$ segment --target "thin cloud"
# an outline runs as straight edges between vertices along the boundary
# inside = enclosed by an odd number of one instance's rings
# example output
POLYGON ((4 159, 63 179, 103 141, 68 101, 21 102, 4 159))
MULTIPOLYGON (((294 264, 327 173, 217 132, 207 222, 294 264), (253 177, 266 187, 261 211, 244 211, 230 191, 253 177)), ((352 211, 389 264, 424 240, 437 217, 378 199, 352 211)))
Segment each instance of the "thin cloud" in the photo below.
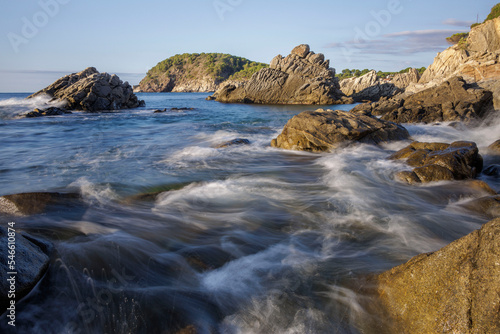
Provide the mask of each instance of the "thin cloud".
POLYGON ((474 21, 469 21, 459 20, 452 18, 451 18, 444 20, 442 23, 445 25, 447 25, 461 27, 469 27, 476 22, 474 21))
POLYGON ((445 38, 455 33, 461 32, 461 30, 447 29, 440 30, 435 29, 429 30, 404 31, 381 35, 380 38, 352 40, 341 43, 336 42, 327 44, 325 48, 344 48, 348 50, 350 54, 361 52, 365 54, 391 55, 406 54, 412 54, 428 52, 440 52, 449 46, 445 38))

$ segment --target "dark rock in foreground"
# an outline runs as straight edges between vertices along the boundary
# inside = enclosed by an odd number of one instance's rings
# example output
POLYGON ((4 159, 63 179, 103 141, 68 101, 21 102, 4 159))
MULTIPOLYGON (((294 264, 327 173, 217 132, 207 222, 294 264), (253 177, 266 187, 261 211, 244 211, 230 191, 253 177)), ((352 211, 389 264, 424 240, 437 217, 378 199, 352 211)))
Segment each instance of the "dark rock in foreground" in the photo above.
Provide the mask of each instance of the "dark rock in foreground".
POLYGON ((352 103, 352 99, 346 99, 344 94, 340 90, 338 80, 335 76, 335 70, 329 67, 329 60, 324 60, 324 55, 311 52, 308 45, 303 44, 296 47, 287 57, 277 56, 271 61, 270 68, 263 69, 253 75, 249 81, 239 84, 224 84, 214 93, 213 98, 220 102, 237 103, 280 104, 329 104, 352 103))
POLYGON ((357 106, 353 109, 353 112, 363 111, 370 112, 375 115, 382 115, 382 119, 399 123, 427 123, 449 121, 456 121, 469 122, 476 119, 481 119, 493 110, 493 97, 491 92, 473 85, 468 85, 461 77, 456 77, 447 81, 436 87, 430 88, 406 97, 397 97, 380 101, 376 103, 368 103, 357 106))
POLYGON ((474 178, 482 171, 483 165, 483 160, 475 143, 462 141, 450 144, 438 143, 428 143, 414 142, 405 148, 393 154, 390 158, 395 160, 406 159, 407 164, 416 168, 411 172, 406 171, 398 173, 397 177, 410 183, 422 183, 447 180, 461 180, 474 178))
POLYGON ((71 114, 71 112, 67 110, 60 108, 54 107, 50 107, 46 109, 44 109, 36 108, 34 111, 30 112, 25 115, 26 118, 31 118, 47 116, 58 116, 67 114, 71 114))
POLYGON ((500 333, 500 219, 495 219, 481 228, 435 252, 416 256, 408 262, 378 276, 378 293, 384 309, 392 321, 394 327, 392 333, 500 333))
MULTIPOLYGON (((51 244, 45 241, 17 232, 15 235, 15 272, 17 272, 15 283, 15 300, 18 301, 28 294, 43 276, 49 265, 49 255, 53 248, 51 244)), ((0 306, 3 313, 9 305, 12 299, 8 298, 10 286, 8 273, 13 271, 8 264, 8 238, 9 236, 7 228, 0 226, 0 253, 5 258, 0 263, 0 306)), ((14 230, 18 231, 14 224, 14 230)))
POLYGON ((394 123, 381 120, 371 116, 355 114, 345 111, 320 110, 303 112, 290 119, 279 136, 271 142, 271 146, 286 149, 316 152, 328 151, 353 142, 375 144, 395 140, 403 140, 409 138, 409 134, 406 129, 394 123))
POLYGON ((112 110, 134 108, 144 105, 144 101, 139 101, 128 82, 122 82, 118 76, 105 73, 99 73, 95 68, 91 67, 81 72, 68 75, 58 80, 49 86, 34 94, 27 98, 43 95, 47 95, 51 97, 55 100, 66 102, 66 108, 73 110, 82 110, 94 112, 104 110, 112 110))

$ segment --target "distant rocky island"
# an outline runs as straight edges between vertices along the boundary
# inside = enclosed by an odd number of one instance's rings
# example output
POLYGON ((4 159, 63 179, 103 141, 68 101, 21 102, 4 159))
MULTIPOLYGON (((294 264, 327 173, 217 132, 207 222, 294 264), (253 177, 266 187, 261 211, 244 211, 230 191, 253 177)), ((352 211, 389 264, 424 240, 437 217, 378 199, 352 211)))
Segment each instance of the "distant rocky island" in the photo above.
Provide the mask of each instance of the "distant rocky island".
POLYGON ((186 53, 173 56, 160 62, 148 71, 146 76, 135 90, 137 92, 213 92, 218 88, 219 84, 227 80, 234 81, 244 81, 249 79, 253 74, 261 69, 268 67, 267 64, 251 61, 245 58, 219 53, 186 53))

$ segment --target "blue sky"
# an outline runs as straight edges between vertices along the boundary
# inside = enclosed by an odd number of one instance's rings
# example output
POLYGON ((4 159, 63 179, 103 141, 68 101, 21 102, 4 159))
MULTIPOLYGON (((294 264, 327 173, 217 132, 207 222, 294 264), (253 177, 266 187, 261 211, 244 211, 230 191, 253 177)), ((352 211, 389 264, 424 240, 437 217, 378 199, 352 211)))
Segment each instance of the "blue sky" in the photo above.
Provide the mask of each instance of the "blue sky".
POLYGON ((287 55, 295 45, 307 42, 316 53, 323 53, 337 71, 347 68, 369 68, 386 71, 395 71, 410 66, 417 67, 428 66, 437 53, 448 46, 444 38, 455 32, 468 31, 467 26, 476 21, 477 15, 482 22, 497 1, 381 0, 360 1, 314 0, 303 1, 291 0, 201 0, 179 1, 153 0, 140 1, 122 0, 118 1, 36 0, 11 1, 0 0, 0 92, 33 92, 46 86, 63 75, 94 66, 101 72, 115 73, 132 84, 137 84, 149 69, 163 59, 179 53, 206 52, 228 53, 267 63, 277 54, 287 55))

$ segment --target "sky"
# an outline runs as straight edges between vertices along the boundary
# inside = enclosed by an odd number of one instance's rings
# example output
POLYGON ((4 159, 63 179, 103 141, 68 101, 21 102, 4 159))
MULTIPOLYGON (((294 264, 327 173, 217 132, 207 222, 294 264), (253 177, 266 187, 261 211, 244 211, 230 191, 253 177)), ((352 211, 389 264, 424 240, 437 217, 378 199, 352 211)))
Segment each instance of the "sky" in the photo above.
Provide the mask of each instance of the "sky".
POLYGON ((398 71, 407 67, 427 67, 438 53, 448 47, 445 37, 457 32, 467 32, 471 23, 484 20, 497 1, 442 0, 341 0, 191 0, 187 1, 155 0, 107 0, 26 0, 20 1, 0 0, 0 92, 33 92, 43 88, 64 75, 80 71, 90 66, 96 67, 101 72, 115 73, 133 85, 138 84, 148 70, 159 62, 175 54, 210 52, 227 53, 267 63, 277 54, 288 55, 295 45, 307 43, 315 53, 324 53, 331 66, 339 72, 346 68, 371 69, 386 71, 398 71))

